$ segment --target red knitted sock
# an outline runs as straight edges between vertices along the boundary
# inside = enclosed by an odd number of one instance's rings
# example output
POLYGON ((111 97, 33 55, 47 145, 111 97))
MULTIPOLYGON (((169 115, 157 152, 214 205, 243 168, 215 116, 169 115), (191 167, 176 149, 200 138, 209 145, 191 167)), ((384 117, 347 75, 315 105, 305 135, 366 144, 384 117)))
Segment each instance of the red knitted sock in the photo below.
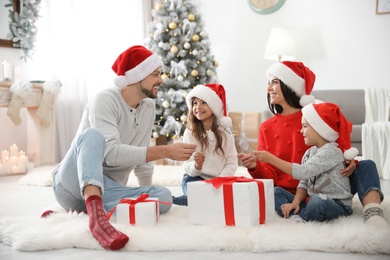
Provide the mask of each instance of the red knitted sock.
POLYGON ((106 217, 102 202, 101 197, 95 195, 89 197, 86 201, 87 212, 89 217, 89 226, 92 233, 94 237, 102 247, 106 249, 115 250, 122 249, 129 240, 128 236, 117 230, 110 224, 106 217))

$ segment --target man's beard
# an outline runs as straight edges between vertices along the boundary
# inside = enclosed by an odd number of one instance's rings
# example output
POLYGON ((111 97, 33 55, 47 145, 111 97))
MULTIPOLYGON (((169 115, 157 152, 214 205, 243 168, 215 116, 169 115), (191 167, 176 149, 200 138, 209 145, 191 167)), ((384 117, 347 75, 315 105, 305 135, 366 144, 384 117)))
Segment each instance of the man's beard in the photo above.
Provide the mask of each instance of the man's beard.
MULTIPOLYGON (((149 90, 148 90, 142 86, 142 85, 141 83, 140 88, 142 92, 143 93, 148 97, 152 99, 156 99, 157 96, 153 94, 153 92, 149 90)), ((152 89, 153 91, 153 88, 152 89)))

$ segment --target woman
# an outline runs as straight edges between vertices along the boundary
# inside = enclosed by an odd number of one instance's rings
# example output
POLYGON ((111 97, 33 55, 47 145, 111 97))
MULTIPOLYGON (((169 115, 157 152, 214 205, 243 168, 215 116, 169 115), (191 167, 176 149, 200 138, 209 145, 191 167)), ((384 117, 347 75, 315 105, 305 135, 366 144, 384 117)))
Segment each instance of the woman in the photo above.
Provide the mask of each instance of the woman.
MULTIPOLYGON (((265 150, 273 154, 286 161, 296 163, 300 163, 303 155, 309 147, 305 145, 304 140, 300 132, 301 127, 302 107, 310 103, 314 103, 314 96, 309 96, 314 86, 315 78, 315 74, 301 62, 284 61, 273 64, 267 71, 267 75, 269 80, 267 91, 268 91, 267 98, 269 107, 274 116, 262 123, 259 130, 258 151, 265 150)), ((358 162, 353 160, 347 160, 347 168, 343 169, 340 174, 344 176, 349 176, 351 185, 351 191, 353 195, 357 193, 362 204, 365 222, 376 225, 388 225, 383 217, 383 209, 380 203, 383 199, 383 193, 381 192, 379 176, 374 162, 370 160, 363 160, 358 162)), ((258 161, 254 154, 239 154, 238 156, 253 178, 262 178, 273 179, 275 186, 283 188, 294 193, 299 182, 289 175, 269 164, 258 161)))

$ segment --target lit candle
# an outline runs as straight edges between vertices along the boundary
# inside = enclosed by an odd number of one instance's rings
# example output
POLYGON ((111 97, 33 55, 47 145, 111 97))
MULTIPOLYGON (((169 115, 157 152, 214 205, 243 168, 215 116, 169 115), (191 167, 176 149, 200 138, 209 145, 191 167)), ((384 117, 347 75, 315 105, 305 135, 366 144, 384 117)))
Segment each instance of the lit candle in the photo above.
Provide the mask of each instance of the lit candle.
POLYGON ((11 168, 11 173, 19 173, 19 169, 18 165, 13 165, 11 168))
POLYGON ((15 145, 17 144, 14 144, 10 146, 10 154, 11 158, 13 156, 18 156, 18 146, 15 145))
POLYGON ((0 162, 0 175, 3 174, 3 166, 0 162))
POLYGON ((1 150, 1 160, 2 164, 5 164, 7 159, 8 159, 9 155, 9 152, 7 150, 3 150, 2 152, 1 150))
POLYGON ((21 155, 18 159, 18 164, 19 170, 21 173, 25 173, 27 169, 27 157, 25 155, 21 155))
POLYGON ((14 69, 14 80, 18 80, 22 79, 22 72, 20 67, 18 66, 17 65, 14 69))
POLYGON ((22 150, 19 151, 19 155, 21 158, 22 155, 26 155, 24 151, 22 150))
POLYGON ((17 165, 18 161, 18 158, 15 156, 11 156, 10 161, 11 166, 17 165))

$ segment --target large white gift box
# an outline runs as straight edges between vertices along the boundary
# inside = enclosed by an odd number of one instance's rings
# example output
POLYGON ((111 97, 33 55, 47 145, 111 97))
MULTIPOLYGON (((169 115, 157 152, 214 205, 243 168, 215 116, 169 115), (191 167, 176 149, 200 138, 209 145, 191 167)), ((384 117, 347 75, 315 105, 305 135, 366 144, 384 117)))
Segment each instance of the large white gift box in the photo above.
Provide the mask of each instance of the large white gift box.
POLYGON ((221 226, 226 226, 248 227, 266 223, 266 221, 274 220, 275 216, 274 189, 273 180, 267 179, 252 179, 244 177, 238 177, 220 177, 205 181, 191 182, 187 184, 188 196, 188 209, 189 223, 194 224, 203 224, 221 226))
POLYGON ((116 207, 116 220, 117 224, 133 225, 140 226, 151 226, 155 225, 158 221, 159 215, 159 198, 150 198, 143 196, 142 197, 143 193, 140 197, 136 198, 129 198, 121 200, 116 207))

